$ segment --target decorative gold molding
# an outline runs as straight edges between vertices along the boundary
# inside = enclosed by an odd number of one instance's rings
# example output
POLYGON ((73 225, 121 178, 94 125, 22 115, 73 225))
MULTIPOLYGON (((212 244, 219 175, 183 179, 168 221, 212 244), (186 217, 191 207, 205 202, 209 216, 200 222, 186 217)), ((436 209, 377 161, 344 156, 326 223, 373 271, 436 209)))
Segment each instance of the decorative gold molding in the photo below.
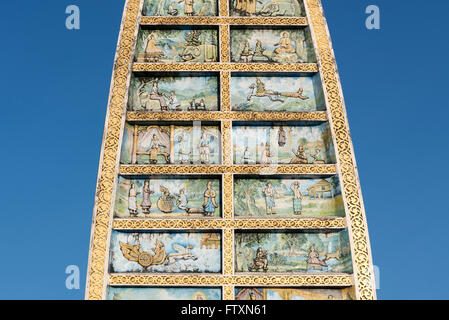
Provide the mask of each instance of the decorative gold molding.
POLYGON ((223 17, 230 15, 229 14, 229 10, 228 8, 229 4, 228 0, 218 0, 219 10, 219 15, 223 17))
POLYGON ((222 121, 222 135, 223 145, 222 149, 223 155, 223 164, 229 166, 230 164, 231 166, 233 161, 232 156, 232 125, 231 121, 226 120, 222 121))
POLYGON ((133 52, 134 38, 138 25, 137 23, 139 15, 141 0, 127 0, 117 52, 112 83, 103 143, 100 164, 93 223, 86 290, 86 299, 103 299, 103 289, 106 277, 105 270, 106 263, 108 242, 108 237, 110 230, 111 211, 113 193, 119 150, 120 133, 124 116, 125 97, 127 90, 127 84, 129 79, 133 52))
MULTIPOLYGON (((311 112, 260 112, 234 111, 228 112, 227 110, 230 103, 229 95, 225 95, 222 100, 223 111, 195 112, 127 112, 127 121, 131 122, 146 121, 169 121, 174 120, 183 121, 206 120, 215 121, 226 120, 249 121, 327 121, 327 113, 323 111, 311 112)), ((226 75, 221 78, 226 82, 226 75)))
POLYGON ((251 174, 274 175, 280 174, 299 175, 333 175, 337 174, 336 165, 332 164, 327 165, 274 165, 270 166, 258 165, 232 165, 228 166, 224 165, 158 165, 120 165, 120 175, 137 175, 160 174, 176 174, 180 175, 187 174, 222 174, 226 173, 239 174, 251 174))
POLYGON ((224 229, 223 232, 223 273, 227 275, 232 275, 234 270, 234 263, 233 252, 234 254, 233 230, 231 229, 224 229))
POLYGON ((223 286, 223 300, 233 300, 235 299, 234 294, 234 286, 223 286))
POLYGON ((233 217, 233 176, 230 174, 224 174, 223 177, 223 202, 224 203, 223 208, 223 217, 226 219, 232 219, 233 217))
POLYGON ((371 300, 376 298, 373 272, 368 234, 358 178, 346 114, 344 105, 333 51, 320 0, 305 0, 306 6, 310 17, 312 33, 315 39, 319 58, 323 81, 323 85, 326 95, 331 128, 336 142, 336 153, 339 160, 340 176, 345 203, 349 217, 349 231, 353 252, 353 260, 355 268, 355 283, 358 297, 363 300, 371 300))
POLYGON ((314 73, 318 72, 318 65, 314 63, 298 64, 279 64, 257 63, 251 63, 247 64, 241 63, 166 63, 168 64, 160 63, 134 63, 133 68, 133 72, 163 71, 236 71, 259 72, 295 72, 314 73))
POLYGON ((233 220, 226 220, 214 218, 212 219, 127 219, 114 219, 113 226, 114 229, 129 230, 138 230, 157 229, 161 230, 178 229, 200 229, 205 230, 224 229, 266 229, 270 230, 277 229, 312 229, 316 230, 321 229, 342 229, 346 228, 345 218, 324 218, 320 219, 314 218, 290 219, 245 219, 241 218, 233 220))
POLYGON ((123 275, 111 274, 109 281, 109 285, 118 285, 122 286, 131 285, 143 286, 148 285, 172 285, 176 286, 181 285, 229 285, 250 286, 254 285, 273 286, 331 286, 342 287, 351 286, 353 283, 351 275, 344 275, 340 274, 332 275, 261 275, 194 275, 149 275, 137 274, 123 275))
POLYGON ((220 25, 219 30, 220 35, 219 40, 220 38, 219 44, 221 55, 220 62, 225 63, 230 62, 230 29, 229 25, 220 25))
POLYGON ((291 25, 300 26, 308 26, 307 18, 303 17, 278 18, 272 17, 273 18, 267 17, 156 17, 144 16, 141 20, 141 25, 217 25, 255 25, 268 26, 272 25, 287 26, 291 25))
MULTIPOLYGON (((221 83, 220 87, 221 91, 221 107, 222 111, 227 112, 231 111, 231 107, 230 86, 230 82, 231 76, 230 72, 226 71, 222 71, 221 74, 221 83)), ((209 114, 212 112, 208 112, 205 114, 209 114)), ((220 118, 223 119, 225 118, 220 118)))

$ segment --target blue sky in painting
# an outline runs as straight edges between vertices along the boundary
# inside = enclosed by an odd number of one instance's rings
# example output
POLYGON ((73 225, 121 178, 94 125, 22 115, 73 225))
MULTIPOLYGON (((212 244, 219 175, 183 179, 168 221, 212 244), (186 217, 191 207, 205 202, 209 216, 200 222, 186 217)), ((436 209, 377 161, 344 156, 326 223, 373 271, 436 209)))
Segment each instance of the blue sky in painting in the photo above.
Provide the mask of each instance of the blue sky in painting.
MULTIPOLYGON (((96 177, 111 74, 124 1, 89 0, 2 1, 0 25, 2 45, 0 53, 1 68, 2 124, 0 128, 3 139, 1 156, 2 184, 0 193, 2 226, 0 245, 2 256, 0 267, 0 299, 83 299, 96 177), (70 31, 65 28, 65 7, 75 3, 81 7, 81 31, 70 31), (69 291, 65 287, 65 267, 77 264, 81 270, 81 289, 69 291)), ((449 118, 447 93, 449 66, 447 59, 449 48, 446 22, 449 2, 438 0, 421 1, 353 0, 342 1, 322 0, 330 28, 346 101, 368 218, 374 261, 380 269, 380 289, 378 293, 380 299, 448 299, 449 278, 447 274, 449 251, 446 244, 449 221, 447 198, 447 182, 448 134, 444 129, 449 118), (368 31, 365 27, 365 7, 376 3, 381 9, 381 31, 368 31)))

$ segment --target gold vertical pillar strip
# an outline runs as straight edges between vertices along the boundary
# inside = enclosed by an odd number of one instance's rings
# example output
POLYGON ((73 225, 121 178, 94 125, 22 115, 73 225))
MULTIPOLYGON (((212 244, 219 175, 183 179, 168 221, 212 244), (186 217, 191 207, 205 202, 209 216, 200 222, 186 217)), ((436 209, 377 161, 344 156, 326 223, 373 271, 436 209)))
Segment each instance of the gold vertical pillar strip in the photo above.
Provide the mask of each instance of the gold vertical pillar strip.
POLYGON ((233 217, 233 178, 232 174, 224 174, 223 191, 223 198, 224 206, 223 204, 224 209, 223 216, 226 219, 232 219, 233 217))
POLYGON ((116 56, 105 128, 96 195, 91 241, 86 288, 86 299, 99 300, 103 298, 103 289, 107 278, 106 269, 108 239, 110 231, 111 213, 115 177, 118 164, 120 137, 120 132, 123 125, 126 100, 127 85, 130 75, 135 35, 139 14, 141 0, 127 0, 116 56))
POLYGON ((230 60, 230 36, 229 25, 220 25, 219 29, 220 33, 220 41, 219 45, 220 51, 220 59, 222 63, 231 61, 230 60))
POLYGON ((233 229, 223 229, 223 261, 224 269, 223 271, 225 275, 231 275, 233 274, 234 266, 234 261, 233 254, 234 250, 233 245, 233 229))
POLYGON ((221 74, 221 111, 222 111, 226 112, 231 111, 231 103, 230 86, 230 82, 231 76, 230 72, 226 71, 222 71, 221 74))
POLYGON ((218 0, 219 2, 219 15, 222 16, 228 16, 228 1, 230 0, 218 0))
POLYGON ((222 126, 223 148, 223 164, 226 165, 232 165, 232 126, 231 121, 227 120, 223 120, 225 121, 222 121, 222 126))
POLYGON ((334 53, 330 43, 330 39, 320 0, 306 0, 306 4, 312 31, 315 37, 316 45, 319 58, 323 87, 326 95, 329 119, 335 142, 343 194, 349 220, 348 226, 352 249, 353 262, 355 267, 354 274, 357 297, 362 300, 372 300, 376 298, 375 286, 368 234, 358 178, 346 114, 334 57, 334 53))
POLYGON ((223 300, 235 300, 234 293, 234 286, 226 285, 227 286, 223 286, 223 300))

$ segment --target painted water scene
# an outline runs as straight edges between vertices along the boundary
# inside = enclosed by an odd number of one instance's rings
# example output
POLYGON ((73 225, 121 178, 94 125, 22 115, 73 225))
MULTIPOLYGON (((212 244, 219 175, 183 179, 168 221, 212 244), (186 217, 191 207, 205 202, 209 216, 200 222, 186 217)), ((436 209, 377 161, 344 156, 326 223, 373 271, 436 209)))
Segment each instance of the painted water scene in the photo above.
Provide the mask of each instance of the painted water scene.
POLYGON ((221 288, 213 287, 108 287, 106 298, 108 300, 222 300, 222 292, 221 288))
POLYGON ((320 289, 312 288, 235 288, 235 300, 355 300, 356 298, 354 288, 348 288, 337 289, 331 288, 318 288, 320 289))
POLYGON ((110 272, 125 273, 129 272, 162 273, 217 273, 221 271, 221 234, 213 232, 183 232, 179 231, 155 232, 138 232, 134 233, 117 231, 113 231, 111 238, 110 272))
POLYGON ((287 111, 291 112, 298 111, 326 111, 324 95, 319 74, 312 75, 296 74, 275 74, 271 75, 263 74, 245 74, 238 73, 232 74, 231 81, 231 101, 232 109, 238 111, 287 111))
POLYGON ((141 77, 133 76, 130 85, 130 93, 128 101, 128 110, 133 111, 170 111, 174 112, 181 111, 217 111, 219 108, 219 90, 218 75, 214 73, 178 73, 176 74, 157 74, 141 77))
POLYGON ((268 217, 272 218, 281 217, 296 217, 300 216, 307 217, 345 217, 344 205, 339 182, 338 176, 334 176, 320 179, 312 178, 274 177, 269 178, 255 177, 244 177, 234 176, 234 212, 236 217, 268 217))
POLYGON ((143 10, 143 15, 148 16, 174 17, 187 16, 217 16, 217 0, 145 0, 143 10))
POLYGON ((306 28, 298 28, 280 29, 274 28, 270 29, 266 28, 231 28, 231 61, 245 63, 279 63, 283 64, 300 63, 312 63, 316 62, 316 58, 309 30, 306 28))
POLYGON ((168 63, 203 62, 216 62, 218 54, 218 29, 194 27, 172 27, 169 29, 164 28, 158 29, 141 29, 138 34, 136 58, 139 63, 149 62, 168 63))
POLYGON ((235 271, 245 273, 277 273, 310 272, 352 273, 352 264, 348 233, 345 229, 339 232, 325 233, 300 232, 296 231, 272 232, 235 232, 235 271))
POLYGON ((184 165, 195 164, 219 164, 221 161, 221 142, 220 130, 218 126, 205 124, 201 126, 167 124, 166 126, 156 125, 147 125, 143 126, 126 124, 122 143, 121 160, 121 164, 180 164, 184 165))
POLYGON ((235 164, 315 164, 325 164, 336 163, 335 152, 329 125, 325 122, 317 123, 290 123, 287 125, 258 122, 252 123, 235 123, 232 129, 233 140, 234 160, 235 164))
POLYGON ((123 177, 119 177, 116 194, 114 213, 115 217, 119 218, 142 217, 161 218, 175 218, 190 217, 194 218, 209 217, 217 217, 221 216, 221 179, 216 177, 198 176, 181 177, 171 176, 152 176, 147 178, 129 179, 123 177))
POLYGON ((290 16, 298 17, 305 16, 305 12, 304 7, 302 0, 230 0, 230 8, 231 16, 249 16, 272 17, 292 17, 290 16))

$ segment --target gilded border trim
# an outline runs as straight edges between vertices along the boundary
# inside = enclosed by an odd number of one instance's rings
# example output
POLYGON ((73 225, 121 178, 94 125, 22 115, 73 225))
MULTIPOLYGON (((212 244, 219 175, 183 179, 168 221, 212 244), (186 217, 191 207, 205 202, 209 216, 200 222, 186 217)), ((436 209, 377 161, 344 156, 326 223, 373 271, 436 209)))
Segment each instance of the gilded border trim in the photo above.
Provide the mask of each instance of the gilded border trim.
POLYGON ((285 25, 308 26, 307 18, 303 17, 280 18, 258 17, 226 17, 223 14, 223 17, 156 17, 146 16, 142 17, 141 24, 144 25, 259 25, 263 26, 268 25, 285 25))
MULTIPOLYGON (((221 75, 221 84, 220 88, 221 94, 221 110, 224 111, 224 112, 216 112, 222 114, 231 110, 231 106, 230 87, 231 76, 230 72, 226 71, 222 71, 220 77, 221 75)), ((203 114, 205 115, 214 117, 216 115, 215 112, 207 112, 203 114)), ((197 119, 202 117, 199 114, 198 116, 194 114, 193 117, 197 118, 197 119)), ((224 118, 219 118, 222 119, 224 118)))
POLYGON ((121 165, 119 173, 121 175, 138 175, 161 174, 176 174, 180 175, 189 174, 223 174, 227 173, 232 174, 245 174, 276 175, 280 174, 299 175, 333 175, 337 174, 337 170, 336 165, 332 164, 327 165, 275 165, 271 166, 259 165, 190 165, 153 165, 149 166, 145 165, 121 165))
POLYGON ((248 64, 240 63, 168 63, 167 64, 161 63, 133 63, 133 72, 162 71, 237 71, 260 72, 307 72, 314 73, 318 72, 318 65, 314 63, 298 64, 284 64, 252 63, 248 64))
POLYGON ((220 59, 221 63, 225 63, 230 62, 230 29, 229 25, 220 25, 219 27, 220 51, 220 59))
POLYGON ((108 239, 110 228, 111 213, 114 184, 118 162, 117 158, 122 125, 124 118, 124 111, 125 101, 132 60, 135 34, 138 26, 138 18, 140 14, 141 0, 127 0, 124 16, 122 23, 119 42, 117 50, 106 122, 102 147, 102 155, 100 165, 92 229, 92 234, 90 244, 88 272, 86 286, 86 298, 97 300, 103 299, 103 291, 107 274, 105 269, 108 252, 108 239))
POLYGON ((346 228, 345 218, 322 218, 284 219, 280 218, 276 219, 250 219, 240 218, 233 220, 220 219, 216 218, 208 219, 123 219, 115 219, 113 223, 113 228, 117 230, 138 230, 157 229, 161 230, 170 229, 201 229, 205 230, 220 229, 226 228, 227 229, 305 229, 342 229, 346 228))
MULTIPOLYGON (((153 121, 192 120, 207 120, 214 121, 227 120, 250 121, 328 121, 327 114, 325 111, 308 112, 259 112, 237 111, 230 111, 230 99, 229 94, 224 92, 225 88, 222 88, 222 103, 223 111, 197 112, 128 112, 127 117, 127 121, 132 122, 153 121)), ((224 85, 228 85, 226 73, 228 72, 223 72, 222 78, 224 85)))
POLYGON ((222 193, 223 197, 223 217, 226 219, 232 219, 233 217, 233 176, 230 174, 224 174, 223 177, 223 189, 222 193))
POLYGON ((233 255, 234 251, 234 240, 233 242, 234 233, 232 229, 224 229, 223 232, 223 273, 227 275, 232 275, 234 270, 234 259, 233 255))
POLYGON ((372 265, 371 253, 365 216, 353 151, 353 147, 350 136, 348 123, 333 51, 328 30, 320 0, 305 0, 310 19, 312 32, 316 43, 323 82, 323 88, 326 94, 330 125, 334 137, 342 187, 349 221, 348 226, 352 247, 356 289, 358 298, 365 300, 376 299, 376 295, 372 265))
POLYGON ((164 275, 120 274, 111 274, 109 281, 109 285, 113 286, 142 285, 177 285, 201 285, 205 286, 216 285, 230 285, 249 286, 253 285, 274 286, 332 286, 341 287, 352 286, 353 282, 351 275, 336 274, 332 275, 274 275, 270 276, 266 275, 235 275, 237 276, 228 275, 164 275))
POLYGON ((223 300, 233 300, 235 299, 234 294, 234 286, 223 286, 223 300))

